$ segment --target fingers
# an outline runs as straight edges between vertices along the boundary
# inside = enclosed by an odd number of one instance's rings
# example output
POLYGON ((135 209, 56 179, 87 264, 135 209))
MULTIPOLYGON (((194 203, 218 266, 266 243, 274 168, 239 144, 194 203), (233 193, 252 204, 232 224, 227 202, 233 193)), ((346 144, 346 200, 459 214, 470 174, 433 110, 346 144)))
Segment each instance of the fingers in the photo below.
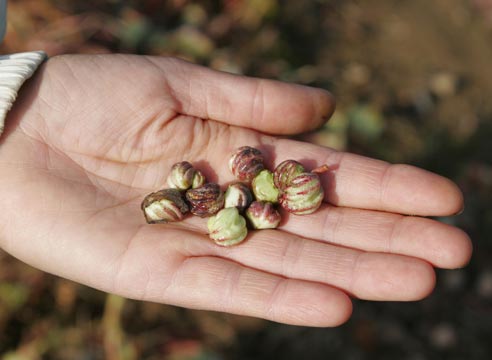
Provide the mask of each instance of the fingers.
POLYGON ((325 199, 333 205, 386 211, 412 215, 431 216, 442 216, 455 214, 462 210, 463 204, 463 196, 458 187, 448 179, 438 175, 410 165, 390 164, 386 162, 348 153, 337 152, 326 148, 306 143, 289 140, 277 140, 275 147, 275 152, 280 155, 275 159, 276 164, 286 159, 295 159, 306 160, 311 163, 309 168, 325 164, 334 169, 329 173, 324 173, 321 177, 326 194, 325 199))
POLYGON ((318 127, 330 117, 334 110, 334 99, 327 91, 309 87, 284 83, 277 81, 252 78, 217 71, 176 59, 149 57, 151 61, 163 70, 180 108, 176 110, 181 113, 206 119, 211 119, 232 125, 249 128, 272 134, 294 134, 304 132, 318 127))
MULTIPOLYGON (((377 252, 409 256, 424 260, 439 268, 452 269, 463 267, 469 262, 473 249, 471 241, 468 235, 460 229, 431 219, 374 211, 337 207, 323 204, 318 211, 308 216, 299 216, 291 214, 281 209, 282 219, 279 229, 298 236, 367 252, 377 252)), ((188 218, 185 225, 203 233, 207 231, 205 224, 199 219, 188 218)))
MULTIPOLYGON (((269 160, 268 167, 272 169, 281 162, 288 159, 299 160, 309 171, 320 165, 327 164, 331 170, 320 175, 325 194, 325 201, 338 206, 375 210, 422 216, 443 216, 455 214, 463 209, 463 196, 458 187, 448 179, 438 175, 410 165, 390 164, 386 162, 348 153, 341 152, 308 143, 285 139, 274 139, 268 136, 258 138, 244 136, 248 140, 233 142, 215 143, 206 155, 211 167, 219 172, 219 182, 224 183, 235 180, 226 165, 231 155, 239 146, 246 145, 257 147, 265 154, 265 158, 269 160)), ((238 135, 231 130, 233 138, 238 135)))
POLYGON ((336 326, 346 321, 351 313, 351 301, 345 293, 328 285, 284 277, 248 267, 232 261, 214 256, 214 251, 218 248, 205 235, 164 225, 160 226, 144 227, 123 247, 123 251, 114 251, 118 257, 118 261, 107 261, 102 268, 111 274, 110 288, 103 289, 126 297, 193 308, 220 311, 263 318, 287 324, 317 326, 336 326))
MULTIPOLYGON (((127 296, 153 301, 170 302, 187 306, 246 314, 243 309, 249 309, 249 314, 291 323, 295 321, 287 316, 298 316, 299 312, 289 307, 293 304, 304 313, 310 308, 319 315, 320 303, 336 303, 344 315, 349 313, 340 290, 362 299, 403 301, 416 300, 427 296, 434 287, 435 277, 432 267, 426 262, 413 258, 391 254, 369 253, 314 241, 279 231, 267 230, 252 232, 240 246, 225 248, 215 245, 204 235, 190 231, 185 231, 162 226, 155 226, 150 229, 146 226, 125 249, 125 256, 119 256, 120 262, 115 264, 116 274, 114 292, 127 296), (275 307, 276 314, 265 305, 280 301, 275 307), (295 295, 301 289, 313 296, 295 295), (282 278, 291 279, 285 284, 277 284, 282 278), (280 285, 282 297, 275 293, 280 285)), ((329 308, 325 308, 325 318, 336 316, 329 308)), ((332 324, 341 322, 347 317, 339 315, 332 324)), ((307 313, 310 320, 314 313, 307 313)))
POLYGON ((291 278, 327 284, 343 290, 359 298, 367 300, 403 301, 418 300, 428 295, 435 286, 435 276, 432 266, 422 260, 398 255, 365 252, 322 243, 299 237, 284 232, 263 230, 251 233, 249 239, 240 246, 231 248, 215 248, 216 254, 230 259, 249 267, 291 278))
MULTIPOLYGON (((356 297, 367 300, 407 301, 420 299, 428 295, 434 287, 435 279, 433 268, 427 262, 414 258, 399 255, 367 252, 315 241, 281 231, 275 230, 250 231, 246 241, 239 246, 227 248, 219 247, 207 242, 197 240, 192 255, 215 255, 235 261, 249 267, 285 277, 321 283, 339 288, 356 297)), ((201 225, 197 221, 193 221, 191 226, 199 229, 201 225)))
POLYGON ((391 253, 411 256, 423 259, 437 267, 450 269, 464 266, 470 260, 472 249, 471 242, 467 234, 457 228, 430 219, 373 211, 336 207, 324 205, 316 212, 308 216, 297 216, 285 212, 281 215, 283 219, 281 229, 305 237, 322 240, 331 243, 366 251, 391 253))
POLYGON ((336 326, 345 322, 351 314, 351 302, 347 295, 341 291, 325 285, 298 280, 285 278, 249 268, 230 261, 214 257, 192 257, 186 259, 178 268, 169 287, 165 291, 166 301, 187 307, 220 311, 263 318, 278 322, 295 325, 324 326, 336 326))

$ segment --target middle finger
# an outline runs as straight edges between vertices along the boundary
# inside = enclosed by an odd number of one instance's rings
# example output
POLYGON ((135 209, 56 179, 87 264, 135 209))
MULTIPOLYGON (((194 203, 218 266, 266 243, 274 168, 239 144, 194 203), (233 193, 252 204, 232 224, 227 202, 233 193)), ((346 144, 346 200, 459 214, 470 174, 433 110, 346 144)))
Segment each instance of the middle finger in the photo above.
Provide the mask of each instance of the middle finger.
MULTIPOLYGON (((420 299, 428 295, 435 285, 435 275, 432 266, 427 262, 416 258, 393 254, 368 252, 316 241, 278 230, 250 231, 246 240, 238 246, 224 247, 194 243, 192 247, 187 246, 188 256, 218 256, 235 261, 243 265, 289 278, 318 282, 336 287, 361 299, 374 300, 410 301, 420 299)), ((191 226, 197 231, 206 233, 206 224, 201 219, 191 218, 178 226, 191 226)))

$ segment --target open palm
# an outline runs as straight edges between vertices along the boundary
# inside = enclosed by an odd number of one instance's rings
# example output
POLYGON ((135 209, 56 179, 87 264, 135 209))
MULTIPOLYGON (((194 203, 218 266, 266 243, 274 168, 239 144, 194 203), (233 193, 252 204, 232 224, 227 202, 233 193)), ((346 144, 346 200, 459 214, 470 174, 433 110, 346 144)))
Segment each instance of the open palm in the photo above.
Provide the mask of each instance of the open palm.
POLYGON ((131 298, 261 317, 285 323, 332 327, 343 322, 351 315, 351 297, 376 300, 415 300, 426 296, 434 287, 434 267, 452 268, 462 266, 469 260, 471 249, 468 237, 459 229, 417 216, 446 215, 458 212, 462 206, 462 197, 456 186, 446 179, 411 166, 397 165, 274 136, 298 133, 315 128, 324 122, 334 109, 330 95, 322 90, 225 74, 170 58, 107 55, 103 56, 63 56, 50 59, 24 88, 9 117, 0 146, 0 199, 3 209, 0 220, 0 246, 9 253, 38 268, 102 290, 131 298), (323 177, 327 201, 318 212, 308 216, 286 215, 280 229, 251 232, 247 241, 237 247, 225 248, 214 245, 206 234, 206 219, 189 217, 182 223, 146 225, 139 203, 146 194, 164 187, 169 168, 177 161, 187 160, 204 172, 208 180, 224 184, 233 180, 227 166, 228 157, 238 146, 256 146, 264 152, 271 168, 285 159, 297 159, 310 168, 326 163, 335 170, 323 177))

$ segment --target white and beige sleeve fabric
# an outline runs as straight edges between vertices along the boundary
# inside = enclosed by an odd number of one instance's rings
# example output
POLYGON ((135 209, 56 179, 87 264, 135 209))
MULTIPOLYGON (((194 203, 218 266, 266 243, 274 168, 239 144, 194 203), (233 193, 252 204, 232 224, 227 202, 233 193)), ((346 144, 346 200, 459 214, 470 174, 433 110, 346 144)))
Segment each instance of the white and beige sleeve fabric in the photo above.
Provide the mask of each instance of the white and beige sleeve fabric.
POLYGON ((43 51, 36 51, 34 52, 27 52, 8 55, 0 55, 0 137, 3 132, 5 119, 8 112, 12 106, 23 83, 29 78, 30 78, 39 66, 47 57, 43 51))

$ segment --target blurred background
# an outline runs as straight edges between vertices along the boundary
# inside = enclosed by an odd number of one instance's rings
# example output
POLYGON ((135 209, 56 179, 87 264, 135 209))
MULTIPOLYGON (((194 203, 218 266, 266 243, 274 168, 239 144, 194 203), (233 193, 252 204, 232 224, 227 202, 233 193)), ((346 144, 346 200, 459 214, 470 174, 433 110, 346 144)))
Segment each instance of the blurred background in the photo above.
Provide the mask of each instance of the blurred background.
POLYGON ((301 136, 305 140, 390 161, 414 164, 451 178, 459 184, 466 196, 466 211, 457 217, 440 219, 464 228, 474 240, 475 250, 472 262, 464 270, 438 271, 438 287, 428 299, 414 303, 373 303, 355 300, 355 313, 348 323, 336 329, 315 329, 281 325, 256 319, 127 300, 100 292, 31 268, 0 251, 0 353, 3 359, 272 359, 492 359, 492 116, 492 0, 317 0, 210 0, 200 1, 178 0, 9 0, 7 37, 0 47, 0 54, 44 48, 50 56, 66 53, 105 53, 116 52, 177 56, 224 71, 318 86, 333 91, 338 101, 337 111, 329 124, 316 132, 301 136))

